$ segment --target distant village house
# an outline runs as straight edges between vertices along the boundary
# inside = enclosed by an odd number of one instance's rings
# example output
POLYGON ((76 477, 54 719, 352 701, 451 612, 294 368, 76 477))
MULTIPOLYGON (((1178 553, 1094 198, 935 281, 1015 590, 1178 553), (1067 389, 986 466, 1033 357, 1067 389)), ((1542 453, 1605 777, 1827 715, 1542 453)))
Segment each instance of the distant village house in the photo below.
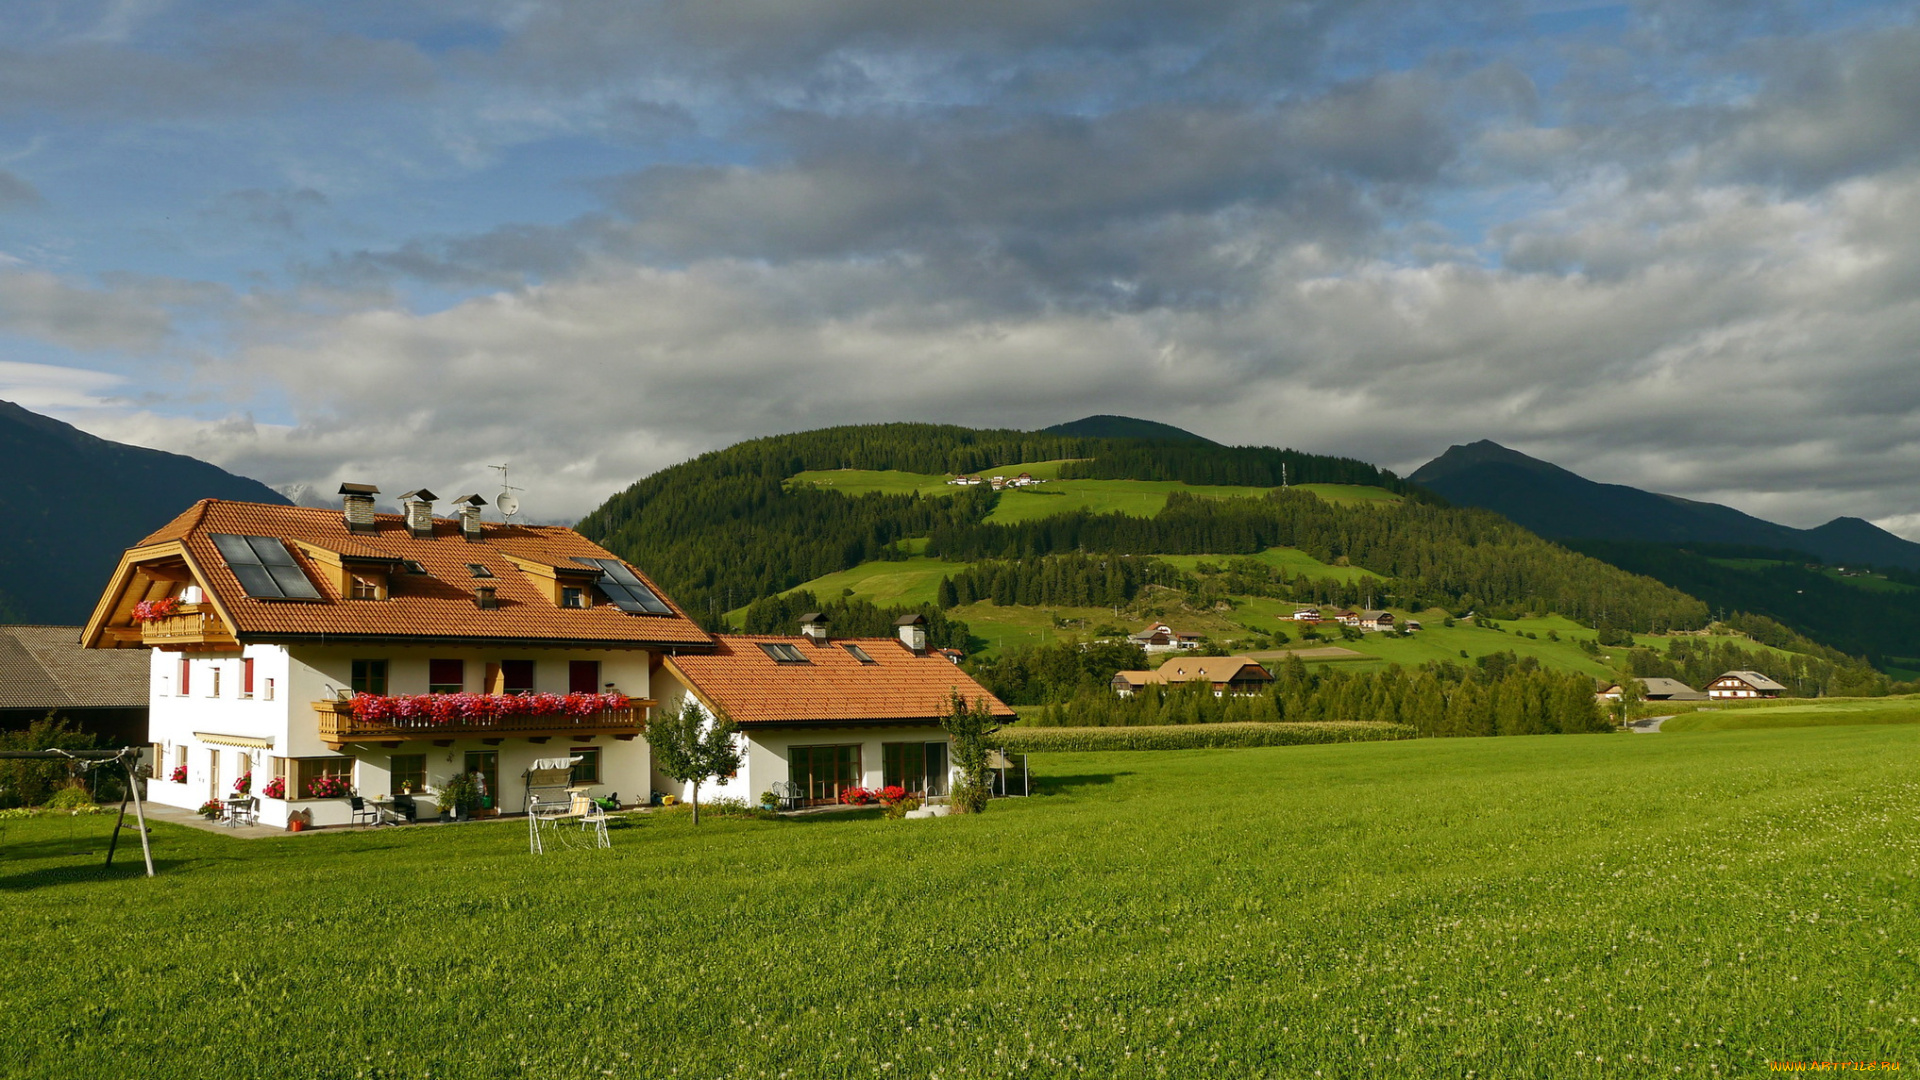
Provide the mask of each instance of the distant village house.
POLYGON ((1786 690, 1785 686, 1758 672, 1752 671, 1729 671, 1712 681, 1706 688, 1707 697, 1715 700, 1736 699, 1775 698, 1786 690))

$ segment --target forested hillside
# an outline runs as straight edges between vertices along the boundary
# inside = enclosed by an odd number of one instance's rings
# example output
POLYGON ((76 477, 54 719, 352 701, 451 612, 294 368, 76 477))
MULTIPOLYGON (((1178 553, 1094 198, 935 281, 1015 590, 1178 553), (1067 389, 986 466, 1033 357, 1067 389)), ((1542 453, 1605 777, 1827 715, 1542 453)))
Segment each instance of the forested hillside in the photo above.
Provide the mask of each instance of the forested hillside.
MULTIPOLYGON (((1497 645, 1498 621, 1541 616, 1545 643, 1530 629, 1513 642, 1571 680, 1564 687, 1521 673, 1527 719, 1500 730, 1579 730, 1586 720, 1550 719, 1577 682, 1612 673, 1670 674, 1698 683, 1706 666, 1735 663, 1775 670, 1800 693, 1884 693, 1887 680, 1856 660, 1733 603, 1718 611, 1681 588, 1670 567, 1649 565, 1667 584, 1549 541, 1490 511, 1453 506, 1368 463, 1283 450, 915 424, 830 428, 745 442, 663 471, 632 486, 579 523, 578 530, 645 568, 708 626, 738 625, 755 632, 789 632, 801 610, 826 610, 838 635, 883 635, 902 611, 926 612, 934 643, 977 653, 968 663, 1013 700, 1033 704, 1077 699, 1086 717, 1106 695, 1114 657, 1073 648, 1057 657, 1023 644, 1117 634, 1104 619, 1183 618, 1261 649, 1289 640, 1286 604, 1308 602, 1429 612, 1438 649, 1409 643, 1453 715, 1534 659, 1497 645), (1151 504, 1113 513, 1082 509, 1037 516, 996 512, 1001 499, 1056 493, 1051 486, 1004 496, 985 487, 950 488, 938 477, 1030 465, 1036 477, 1167 484, 1151 504), (1697 630, 1716 620, 1752 641, 1633 647, 1631 636, 1697 630), (1299 484, 1378 490, 1379 498, 1329 500, 1299 484), (878 604, 860 592, 881 576, 896 579, 878 604), (848 576, 845 572, 872 562, 900 568, 848 576), (1448 613, 1481 617, 1456 629, 1448 613), (1785 662, 1768 646, 1797 654, 1785 662)), ((1345 700, 1353 685, 1315 676, 1315 701, 1345 700)), ((1142 703, 1104 722, 1137 722, 1172 705, 1142 703)), ((1430 716, 1433 695, 1421 690, 1421 731, 1452 732, 1430 716)), ((1819 598, 1856 587, 1821 578, 1819 598)), ((1353 647, 1396 656, 1368 641, 1353 647)))
POLYGON ((1558 613, 1585 622, 1648 632, 1705 626, 1708 613, 1705 604, 1675 589, 1556 546, 1491 513, 1409 502, 1390 508, 1335 506, 1304 492, 1274 491, 1263 500, 1210 500, 1174 495, 1157 518, 1075 514, 1016 524, 948 521, 932 531, 926 553, 951 560, 1022 559, 1070 552, 1128 554, 1250 554, 1272 547, 1294 547, 1326 563, 1343 560, 1387 576, 1386 592, 1401 606, 1482 609, 1500 618, 1526 611, 1558 613))
MULTIPOLYGON (((1167 451, 1172 444, 924 424, 846 426, 751 440, 658 472, 615 496, 576 525, 578 531, 648 570, 685 608, 711 623, 726 610, 870 560, 901 557, 900 542, 980 522, 992 509, 998 496, 987 489, 937 496, 873 494, 858 496, 786 485, 787 477, 814 470, 855 469, 940 474, 976 473, 998 464, 1088 458, 1080 466, 1119 475, 1126 467, 1104 464, 1111 455, 1132 462, 1145 446, 1167 451)), ((1210 472, 1257 477, 1277 473, 1275 462, 1285 458, 1289 483, 1361 484, 1412 494, 1414 489, 1386 470, 1355 460, 1260 448, 1232 448, 1188 443, 1175 454, 1175 479, 1210 472)))

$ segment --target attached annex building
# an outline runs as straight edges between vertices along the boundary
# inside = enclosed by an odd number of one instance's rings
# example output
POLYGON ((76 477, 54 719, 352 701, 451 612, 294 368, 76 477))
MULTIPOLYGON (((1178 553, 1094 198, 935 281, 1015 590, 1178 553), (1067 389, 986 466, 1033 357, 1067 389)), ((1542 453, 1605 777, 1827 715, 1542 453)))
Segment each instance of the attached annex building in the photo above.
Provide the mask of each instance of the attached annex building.
POLYGON ((249 773, 261 823, 278 826, 303 810, 316 826, 350 822, 347 800, 313 794, 339 783, 371 798, 412 790, 427 797, 456 772, 477 774, 493 812, 523 810, 526 770, 534 759, 577 755, 576 779, 644 799, 652 771, 643 732, 659 659, 665 650, 712 648, 712 639, 639 572, 570 529, 481 522, 479 496, 463 497, 456 520, 434 517, 431 491, 408 492, 400 515, 374 514, 372 486, 344 484, 342 511, 204 499, 125 553, 82 636, 87 648, 149 648, 149 734, 156 760, 149 798, 185 809, 231 795, 236 778, 249 773), (392 700, 376 714, 354 708, 356 694, 392 700))
POLYGON ((662 708, 677 709, 689 694, 709 717, 723 711, 737 724, 744 760, 737 774, 701 786, 701 798, 737 798, 754 804, 765 791, 789 796, 809 805, 832 804, 850 787, 875 788, 895 785, 930 796, 946 795, 953 771, 948 738, 941 724, 957 694, 970 702, 984 700, 995 717, 1011 721, 1016 715, 940 652, 928 650, 924 616, 902 616, 895 638, 832 638, 823 615, 803 614, 800 636, 716 634, 712 650, 676 652, 666 658, 657 685, 662 708))

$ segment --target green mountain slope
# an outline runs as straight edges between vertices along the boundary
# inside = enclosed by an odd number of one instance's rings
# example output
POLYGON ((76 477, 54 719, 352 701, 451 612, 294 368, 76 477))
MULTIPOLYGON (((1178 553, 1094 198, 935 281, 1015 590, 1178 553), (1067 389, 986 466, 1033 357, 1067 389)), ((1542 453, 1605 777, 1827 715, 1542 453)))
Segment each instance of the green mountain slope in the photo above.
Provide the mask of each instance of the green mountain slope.
POLYGON ((6 484, 0 487, 0 513, 9 524, 0 535, 0 620, 69 625, 85 622, 123 551, 203 497, 284 504, 289 501, 265 485, 189 457, 104 440, 9 402, 0 401, 0 462, 6 462, 6 484))
POLYGON ((643 566, 692 612, 716 624, 723 611, 874 560, 905 558, 904 541, 981 522, 1007 497, 978 487, 950 495, 924 494, 913 485, 852 495, 816 484, 788 482, 801 474, 837 470, 938 475, 971 474, 1020 462, 1064 462, 1059 474, 1086 469, 1089 479, 1140 479, 1184 484, 1229 483, 1255 487, 1284 460, 1289 482, 1374 486, 1405 497, 1422 498, 1420 492, 1390 472, 1360 461, 1266 448, 1184 447, 1153 476, 1129 477, 1126 464, 1148 445, 1136 441, 925 424, 883 424, 831 428, 751 440, 658 472, 616 495, 577 524, 578 531, 643 566), (1252 480, 1210 481, 1208 475, 1245 476, 1252 480))
MULTIPOLYGON (((1624 673, 1630 638, 1707 627, 1710 607, 1682 589, 1558 545, 1486 510, 1454 507, 1370 464, 1285 450, 897 424, 826 429, 744 442, 647 477, 582 520, 579 530, 644 567, 708 625, 783 631, 803 609, 829 611, 843 632, 884 632, 894 611, 911 608, 934 616, 937 643, 966 649, 991 664, 1045 643, 1117 635, 1148 618, 1165 618, 1239 649, 1312 646, 1310 660, 1360 671, 1423 665, 1471 667, 1492 677, 1530 664, 1600 678, 1624 673), (1390 608, 1434 627, 1414 639, 1374 634, 1357 641, 1325 627, 1318 642, 1289 616, 1299 603, 1390 608), (1047 483, 1003 492, 947 484, 949 477, 1023 473, 1047 483)), ((1804 685, 1885 680, 1766 619, 1740 616, 1732 655, 1763 667, 1793 649, 1811 658, 1804 685)), ((1682 637, 1652 638, 1657 662, 1682 637)))

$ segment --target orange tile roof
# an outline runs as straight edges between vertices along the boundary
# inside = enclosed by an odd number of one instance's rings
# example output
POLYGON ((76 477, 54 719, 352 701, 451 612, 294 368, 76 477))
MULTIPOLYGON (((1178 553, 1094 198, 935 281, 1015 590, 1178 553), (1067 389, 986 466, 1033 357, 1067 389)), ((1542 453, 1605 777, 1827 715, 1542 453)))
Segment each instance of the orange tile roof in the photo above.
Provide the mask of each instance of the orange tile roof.
POLYGON ((786 722, 833 722, 932 721, 949 714, 951 695, 957 691, 970 700, 985 697, 994 715, 1011 720, 1016 714, 949 660, 933 652, 918 656, 895 638, 833 639, 818 645, 803 637, 772 635, 715 635, 716 650, 709 654, 669 656, 665 662, 709 704, 717 705, 742 726, 786 722), (806 664, 778 663, 759 647, 762 642, 794 645, 810 662, 806 664), (841 646, 859 645, 876 663, 864 664, 841 646))
POLYGON ((481 543, 464 540, 457 520, 436 519, 432 538, 413 538, 400 515, 376 514, 373 533, 350 533, 339 510, 204 499, 141 542, 140 547, 175 540, 182 542, 210 592, 242 641, 321 635, 348 637, 405 637, 704 646, 712 640, 642 572, 634 572, 675 611, 672 616, 630 615, 604 602, 586 610, 562 609, 505 556, 510 554, 557 566, 574 556, 616 558, 569 528, 485 523, 481 543), (428 574, 392 573, 388 600, 343 600, 333 583, 297 545, 290 546, 295 559, 324 596, 323 602, 250 599, 209 537, 220 533, 271 537, 302 542, 349 556, 407 559, 419 562, 428 574), (469 564, 481 564, 492 572, 499 608, 484 610, 476 607, 469 564))

